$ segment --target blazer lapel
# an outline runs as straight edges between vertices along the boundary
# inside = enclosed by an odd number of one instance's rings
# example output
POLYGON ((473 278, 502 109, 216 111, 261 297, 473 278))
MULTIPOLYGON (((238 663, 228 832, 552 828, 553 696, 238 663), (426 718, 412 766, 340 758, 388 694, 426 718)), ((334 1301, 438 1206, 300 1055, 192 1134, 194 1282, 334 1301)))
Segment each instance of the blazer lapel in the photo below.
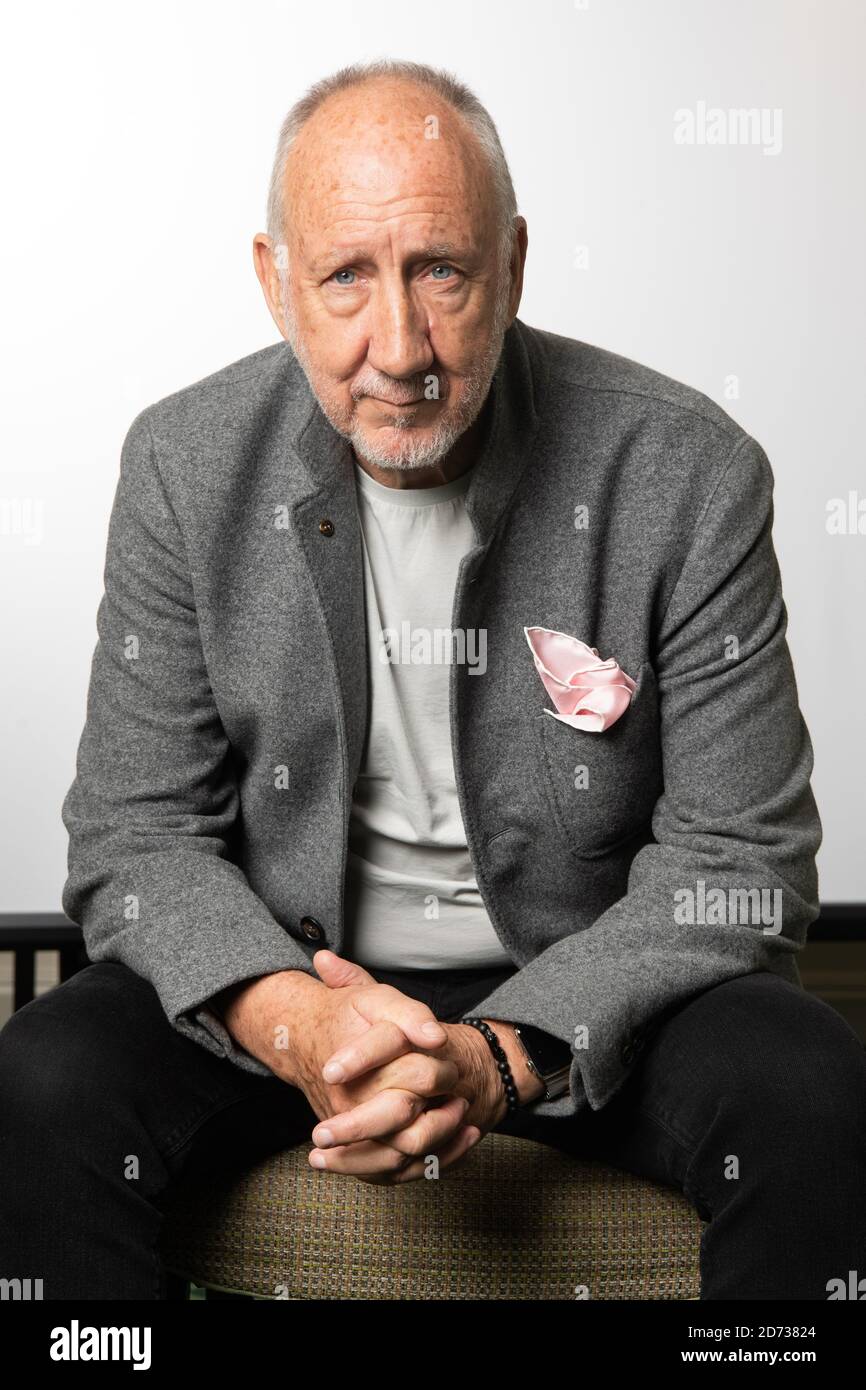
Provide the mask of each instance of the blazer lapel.
POLYGON ((480 550, 466 558, 473 567, 482 557, 509 507, 522 474, 529 462, 534 440, 538 430, 547 383, 547 365, 537 342, 516 318, 505 335, 502 352, 491 384, 491 420, 466 498, 466 507, 478 538, 480 550))
POLYGON ((292 470, 289 511, 290 520, 309 569, 311 590, 320 607, 333 670, 348 800, 359 771, 367 719, 367 667, 362 548, 351 446, 332 426, 308 388, 310 408, 306 419, 289 444, 301 468, 292 470))

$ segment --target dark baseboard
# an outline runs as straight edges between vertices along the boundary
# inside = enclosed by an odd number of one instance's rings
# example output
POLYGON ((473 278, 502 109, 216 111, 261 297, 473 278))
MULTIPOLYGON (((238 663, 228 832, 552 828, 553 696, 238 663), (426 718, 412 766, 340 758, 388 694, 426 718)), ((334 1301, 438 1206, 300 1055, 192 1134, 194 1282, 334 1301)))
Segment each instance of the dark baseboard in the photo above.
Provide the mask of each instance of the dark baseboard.
POLYGON ((837 942, 844 941, 866 941, 866 903, 842 903, 822 905, 818 920, 809 927, 807 941, 817 941, 837 942))

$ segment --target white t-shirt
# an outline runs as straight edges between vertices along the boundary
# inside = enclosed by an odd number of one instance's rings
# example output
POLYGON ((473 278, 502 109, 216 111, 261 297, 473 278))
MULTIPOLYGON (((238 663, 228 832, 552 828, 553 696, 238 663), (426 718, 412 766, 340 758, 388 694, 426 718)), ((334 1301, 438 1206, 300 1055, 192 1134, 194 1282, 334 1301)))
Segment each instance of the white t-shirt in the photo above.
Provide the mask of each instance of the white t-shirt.
MULTIPOLYGON (((354 464, 363 543, 370 707, 368 738, 351 810, 345 901, 346 955, 360 964, 388 969, 479 968, 513 964, 487 916, 473 873, 456 791, 450 735, 449 686, 454 649, 449 638, 456 576, 462 556, 478 543, 463 501, 472 476, 471 469, 450 483, 426 488, 398 489, 382 485, 354 464)), ((467 638, 464 659, 481 670, 486 653, 479 640, 467 638)))

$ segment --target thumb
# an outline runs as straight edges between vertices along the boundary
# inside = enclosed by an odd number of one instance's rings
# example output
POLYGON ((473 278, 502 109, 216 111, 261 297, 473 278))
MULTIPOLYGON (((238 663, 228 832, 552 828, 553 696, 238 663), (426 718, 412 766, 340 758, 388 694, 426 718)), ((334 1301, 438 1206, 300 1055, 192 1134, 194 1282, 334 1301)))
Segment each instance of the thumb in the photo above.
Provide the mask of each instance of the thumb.
POLYGON ((339 956, 332 951, 323 949, 316 952, 313 957, 313 965, 323 983, 330 988, 342 988, 354 985, 377 984, 376 979, 359 965, 339 956))

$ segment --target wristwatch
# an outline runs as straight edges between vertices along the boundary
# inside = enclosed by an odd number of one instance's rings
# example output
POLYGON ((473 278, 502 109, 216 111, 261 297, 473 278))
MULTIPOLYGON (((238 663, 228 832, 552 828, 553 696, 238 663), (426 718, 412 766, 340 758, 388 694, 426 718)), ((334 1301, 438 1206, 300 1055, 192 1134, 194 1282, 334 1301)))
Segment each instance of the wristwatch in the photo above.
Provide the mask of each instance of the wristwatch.
POLYGON ((542 1082, 545 1088, 544 1100, 551 1100, 569 1090, 569 1080, 573 1056, 571 1048, 567 1043, 533 1026, 514 1023, 513 1028, 526 1059, 528 1067, 542 1082))

